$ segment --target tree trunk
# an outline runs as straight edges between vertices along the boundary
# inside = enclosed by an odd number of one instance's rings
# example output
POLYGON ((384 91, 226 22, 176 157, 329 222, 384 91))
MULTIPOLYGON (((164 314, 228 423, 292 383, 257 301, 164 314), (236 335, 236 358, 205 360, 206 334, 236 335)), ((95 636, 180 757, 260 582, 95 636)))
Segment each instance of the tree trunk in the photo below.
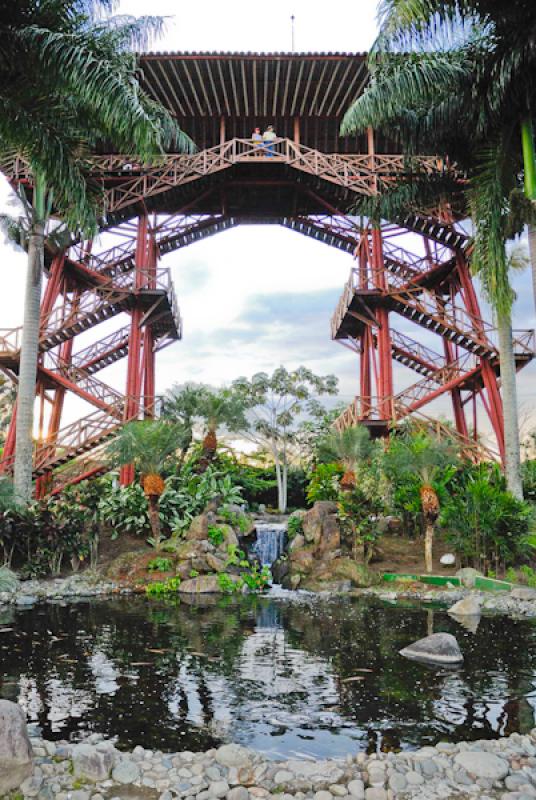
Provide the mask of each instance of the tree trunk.
POLYGON ((507 486, 508 490, 517 498, 523 499, 523 492, 521 474, 519 432, 516 381, 516 372, 512 338, 511 314, 506 314, 497 315, 498 319, 498 333, 500 357, 501 390, 503 405, 505 444, 505 467, 507 486))
POLYGON ((148 498, 148 506, 149 518, 152 534, 153 541, 155 549, 159 549, 160 545, 160 528, 159 505, 159 497, 156 495, 150 495, 148 498))
POLYGON ((34 408, 36 393, 36 381, 40 326, 40 309, 44 256, 44 234, 45 224, 42 219, 32 224, 28 250, 28 269, 26 281, 24 315, 20 359, 16 427, 16 443, 14 477, 14 486, 17 502, 25 504, 30 502, 32 493, 33 437, 34 408))
POLYGON ((534 299, 534 303, 536 308, 536 225, 528 224, 528 239, 529 253, 531 265, 532 279, 534 299))
POLYGON ((286 513, 288 502, 288 465, 284 462, 282 470, 282 492, 283 496, 282 509, 281 508, 282 513, 286 513))
POLYGON ((276 473, 278 496, 278 509, 280 513, 284 513, 284 502, 283 481, 281 465, 277 459, 275 464, 276 468, 276 473))
POLYGON ((434 523, 433 521, 427 519, 425 533, 425 567, 427 573, 433 573, 433 551, 434 523))

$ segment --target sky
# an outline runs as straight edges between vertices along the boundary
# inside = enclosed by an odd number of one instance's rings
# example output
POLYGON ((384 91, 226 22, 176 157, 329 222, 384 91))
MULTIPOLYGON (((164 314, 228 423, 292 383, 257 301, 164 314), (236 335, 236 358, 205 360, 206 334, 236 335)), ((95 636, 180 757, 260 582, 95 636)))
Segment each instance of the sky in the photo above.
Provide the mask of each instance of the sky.
MULTIPOLYGON (((231 229, 164 257, 160 264, 171 268, 184 322, 184 339, 160 353, 157 360, 157 392, 162 393, 172 385, 190 380, 219 384, 260 371, 270 372, 282 363, 290 369, 303 364, 319 374, 334 373, 340 380, 340 399, 348 403, 358 391, 358 357, 329 338, 329 322, 353 263, 351 256, 288 230, 269 225, 231 229)), ((213 1, 179 4, 170 0, 152 0, 149 10, 145 0, 122 0, 117 12, 139 16, 148 12, 166 17, 166 32, 151 50, 203 50, 274 51, 291 49, 291 15, 295 16, 295 50, 300 51, 365 51, 370 48, 376 33, 376 0, 357 0, 328 4, 315 0, 253 4, 240 1, 229 4, 213 1)), ((0 277, 4 291, 0 293, 0 328, 8 328, 22 324, 25 256, 6 243, 0 245, 0 277)), ((523 433, 536 426, 536 412, 533 408, 536 391, 536 366, 532 365, 520 374, 518 388, 523 433)), ((514 277, 519 299, 515 306, 514 327, 524 328, 536 325, 530 277, 528 271, 514 277)), ((100 378, 120 390, 124 387, 126 362, 121 362, 98 373, 100 378)), ((422 329, 397 319, 398 329, 436 347, 438 339, 426 339, 422 329)), ((395 365, 395 388, 400 390, 416 380, 416 375, 395 365)), ((91 408, 72 398, 66 408, 66 421, 90 412, 91 408)), ((445 397, 429 409, 437 414, 450 413, 445 397)), ((99 335, 120 326, 118 320, 98 326, 99 335)), ((80 348, 96 337, 94 330, 80 337, 80 348)), ((0 206, 5 203, 8 191, 5 182, 0 184, 0 206)))

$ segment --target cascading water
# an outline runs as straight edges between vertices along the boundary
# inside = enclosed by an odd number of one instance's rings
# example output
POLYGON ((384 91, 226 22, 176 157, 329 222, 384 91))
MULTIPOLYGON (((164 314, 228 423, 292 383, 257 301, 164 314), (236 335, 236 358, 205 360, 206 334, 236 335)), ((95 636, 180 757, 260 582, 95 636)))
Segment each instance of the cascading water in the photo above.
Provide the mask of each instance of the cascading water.
POLYGON ((282 524, 268 523, 257 523, 256 527, 257 535, 257 541, 253 547, 253 551, 263 566, 271 567, 274 562, 281 556, 284 551, 286 542, 286 525, 282 524))

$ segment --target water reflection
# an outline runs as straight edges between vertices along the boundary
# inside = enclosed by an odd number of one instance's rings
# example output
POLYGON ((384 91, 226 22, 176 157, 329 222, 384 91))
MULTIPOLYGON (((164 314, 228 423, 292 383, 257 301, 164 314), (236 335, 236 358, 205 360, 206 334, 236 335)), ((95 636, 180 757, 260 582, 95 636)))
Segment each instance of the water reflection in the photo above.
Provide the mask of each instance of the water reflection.
POLYGON ((476 633, 461 627, 443 611, 384 605, 369 600, 329 602, 291 603, 262 598, 210 600, 205 607, 197 603, 169 605, 137 597, 44 606, 12 612, 0 618, 0 696, 20 700, 30 720, 38 722, 47 738, 78 738, 91 730, 118 737, 122 747, 138 743, 165 750, 209 748, 225 737, 255 747, 273 757, 341 755, 361 749, 369 752, 421 746, 443 739, 491 738, 534 727, 536 659, 536 625, 529 621, 483 616, 476 633), (465 656, 464 666, 457 671, 430 668, 401 658, 397 650, 432 630, 455 633, 465 656))

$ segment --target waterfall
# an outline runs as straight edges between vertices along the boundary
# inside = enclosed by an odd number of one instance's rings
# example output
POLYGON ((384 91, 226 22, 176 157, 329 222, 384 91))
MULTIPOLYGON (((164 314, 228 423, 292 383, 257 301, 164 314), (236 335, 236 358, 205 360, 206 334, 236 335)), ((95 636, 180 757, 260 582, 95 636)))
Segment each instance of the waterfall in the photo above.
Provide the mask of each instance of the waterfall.
POLYGON ((257 535, 257 541, 253 547, 253 551, 260 561, 263 566, 271 567, 274 562, 279 558, 284 551, 286 540, 286 525, 282 524, 257 523, 256 527, 257 535))

